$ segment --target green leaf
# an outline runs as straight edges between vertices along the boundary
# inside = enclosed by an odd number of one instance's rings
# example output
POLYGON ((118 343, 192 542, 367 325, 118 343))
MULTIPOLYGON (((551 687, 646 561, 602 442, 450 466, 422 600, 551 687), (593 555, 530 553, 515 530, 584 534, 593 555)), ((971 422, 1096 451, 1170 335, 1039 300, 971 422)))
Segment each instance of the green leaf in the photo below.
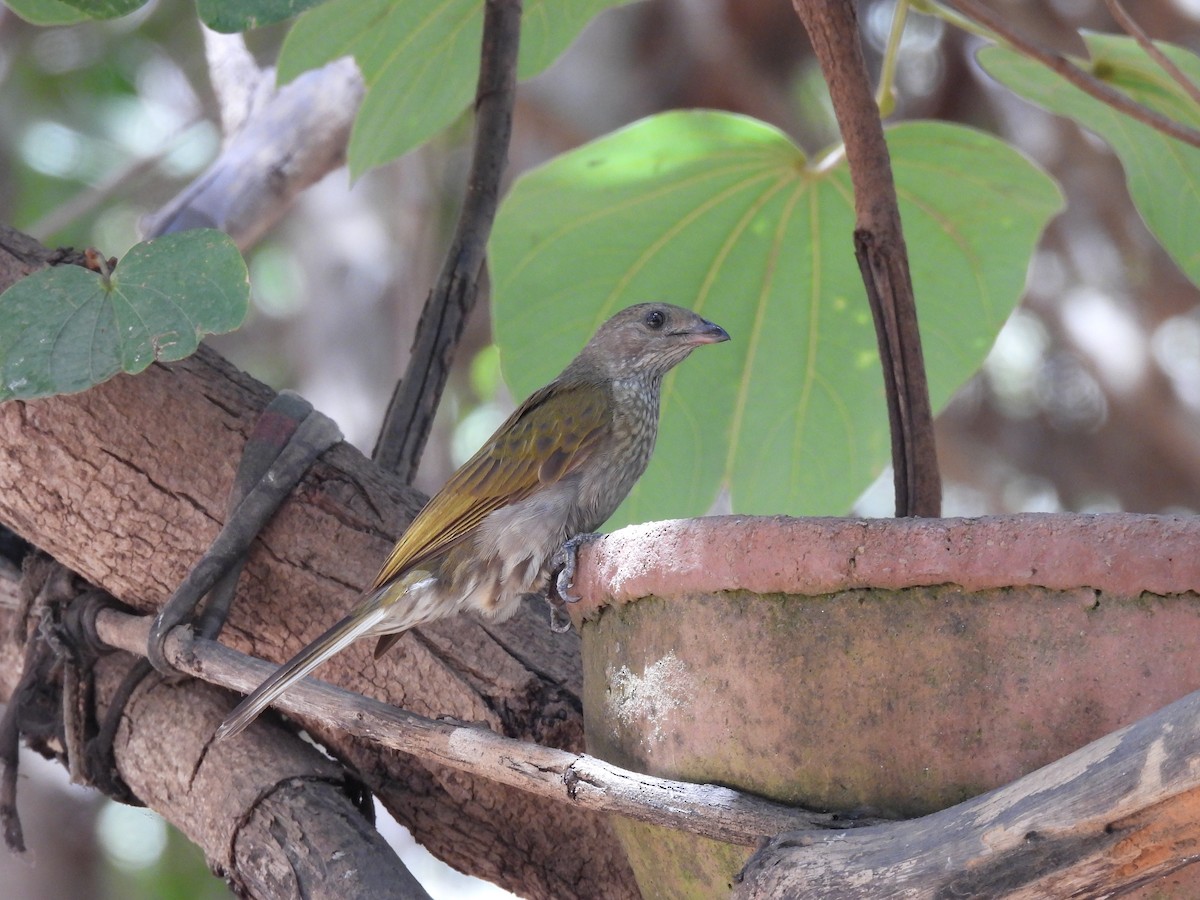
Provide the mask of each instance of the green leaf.
POLYGON ((117 18, 128 14, 144 6, 148 0, 63 0, 63 3, 80 11, 89 19, 108 19, 117 18))
MULTIPOLYGON (((610 524, 704 513, 724 486, 730 490, 735 510, 750 513, 843 513, 889 460, 888 428, 875 334, 852 246, 854 215, 849 173, 840 152, 814 167, 784 134, 758 121, 716 112, 675 112, 652 117, 553 160, 519 179, 501 207, 490 247, 495 331, 506 376, 517 398, 551 379, 609 314, 636 301, 665 300, 692 307, 729 330, 731 343, 701 348, 666 381, 659 445, 650 470, 610 524)), ((1017 152, 987 135, 949 124, 913 123, 890 129, 888 136, 919 307, 933 402, 939 407, 979 365, 1020 294, 1033 245, 1062 200, 1053 182, 1017 152)))
POLYGON ((234 330, 245 317, 249 296, 247 269, 232 239, 218 231, 197 230, 165 236, 133 247, 108 279, 77 266, 60 266, 34 273, 0 294, 0 400, 37 397, 84 390, 120 372, 138 373, 155 360, 174 361, 192 354, 205 334, 234 330))
POLYGON ((5 5, 21 18, 34 25, 47 26, 72 24, 87 20, 88 16, 79 10, 58 0, 5 0, 5 5))
MULTIPOLYGON (((1006 49, 988 47, 981 50, 978 58, 985 70, 1004 85, 1044 109, 1076 121, 1108 142, 1122 162, 1132 200, 1147 226, 1192 283, 1200 285, 1200 203, 1200 150, 1166 135, 1119 112, 1089 96, 1049 70, 1006 49)), ((1133 99, 1184 124, 1200 128, 1200 108, 1131 38, 1096 34, 1083 35, 1091 59, 1079 62, 1085 69, 1133 99)), ((1200 83, 1200 58, 1182 48, 1160 43, 1159 47, 1194 83, 1200 83)))
POLYGON ((325 0, 197 0, 198 17, 216 31, 227 33, 239 32, 275 23, 293 17, 325 0))
MULTIPOLYGON (((439 0, 419 3, 403 0, 333 0, 301 16, 286 37, 279 58, 279 80, 285 83, 305 71, 346 55, 354 55, 368 89, 350 138, 348 157, 353 175, 395 158, 421 144, 457 118, 473 98, 477 78, 483 17, 482 0, 439 0)), ((527 79, 550 65, 597 12, 631 0, 529 0, 524 10, 518 76, 527 79)))

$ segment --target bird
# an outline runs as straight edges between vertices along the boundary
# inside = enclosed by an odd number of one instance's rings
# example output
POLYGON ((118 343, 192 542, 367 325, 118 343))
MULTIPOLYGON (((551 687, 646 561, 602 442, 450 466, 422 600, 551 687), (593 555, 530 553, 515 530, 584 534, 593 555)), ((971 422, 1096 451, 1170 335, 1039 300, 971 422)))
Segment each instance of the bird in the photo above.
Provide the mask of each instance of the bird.
POLYGON ((550 598, 555 590, 566 600, 564 578, 550 579, 566 544, 573 573, 574 554, 569 540, 588 536, 611 516, 646 469, 657 438, 662 378, 699 346, 730 340, 727 331, 690 310, 661 301, 631 305, 607 319, 557 378, 527 398, 421 510, 388 555, 375 581, 349 613, 279 668, 235 708, 216 732, 218 740, 235 736, 291 686, 360 637, 377 636, 376 659, 410 628, 469 610, 498 621, 511 617, 527 594, 550 598))

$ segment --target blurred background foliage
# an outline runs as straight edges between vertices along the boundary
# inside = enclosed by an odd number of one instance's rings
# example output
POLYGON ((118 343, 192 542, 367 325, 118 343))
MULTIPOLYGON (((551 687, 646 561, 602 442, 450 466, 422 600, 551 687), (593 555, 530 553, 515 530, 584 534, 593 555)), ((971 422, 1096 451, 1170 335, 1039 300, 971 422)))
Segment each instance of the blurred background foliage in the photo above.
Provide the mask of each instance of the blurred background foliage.
MULTIPOLYGON (((1091 133, 1028 104, 990 79, 974 59, 980 41, 929 17, 912 16, 902 42, 894 120, 932 118, 972 125, 1008 141, 1056 178, 1068 201, 1035 250, 1024 297, 979 371, 953 398, 937 425, 948 515, 1057 510, 1173 512, 1200 510, 1200 295, 1149 233, 1131 204, 1119 162, 1110 147, 1091 133)), ((36 29, 0 7, 0 208, 4 220, 50 244, 96 246, 106 255, 121 255, 138 240, 137 224, 197 175, 219 150, 221 137, 194 6, 185 0, 156 0, 127 18, 36 29)), ((351 442, 369 452, 456 212, 467 155, 469 124, 463 116, 422 147, 353 181, 341 169, 302 196, 289 216, 246 254, 254 292, 245 328, 210 342, 239 365, 276 388, 295 388, 336 419, 351 442)), ((523 85, 518 100, 509 178, 655 111, 702 106, 751 115, 782 130, 810 155, 834 143, 836 133, 820 74, 787 0, 648 0, 603 12, 547 71, 523 85)), ((20 795, 34 865, 0 855, 0 879, 6 897, 198 897, 224 895, 193 849, 145 811, 120 808, 32 768, 20 795)), ((501 380, 486 305, 471 322, 418 478, 418 488, 435 490, 513 406, 501 380)), ((1017 28, 1064 52, 1084 54, 1080 29, 1116 32, 1100 0, 991 0, 1017 28)), ((1200 50, 1200 1, 1164 0, 1128 6, 1149 35, 1200 50)), ((892 17, 892 0, 863 0, 859 10, 870 64, 877 69, 892 17)), ((251 31, 246 38, 262 64, 275 63, 287 23, 251 31)), ((890 513, 890 475, 885 472, 854 508, 865 515, 890 513)), ((464 881, 438 884, 418 870, 435 896, 468 896, 464 881)))

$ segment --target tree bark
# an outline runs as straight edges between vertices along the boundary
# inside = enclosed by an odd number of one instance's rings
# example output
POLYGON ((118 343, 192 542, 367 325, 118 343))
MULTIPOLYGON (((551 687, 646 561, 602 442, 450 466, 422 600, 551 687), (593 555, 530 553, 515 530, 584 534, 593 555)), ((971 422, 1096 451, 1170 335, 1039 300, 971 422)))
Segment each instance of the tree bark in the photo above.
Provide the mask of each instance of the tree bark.
MULTIPOLYGON (((228 693, 191 680, 172 686, 153 673, 135 692, 126 707, 113 752, 123 780, 146 805, 155 808, 199 845, 216 874, 230 879, 238 893, 258 897, 344 898, 348 894, 418 900, 429 897, 351 801, 353 790, 340 766, 278 728, 257 740, 252 755, 240 743, 211 744, 211 734, 229 710, 228 693)), ((104 658, 98 666, 99 707, 103 711, 133 658, 123 653, 104 658)))
POLYGON ((850 900, 881 897, 898 898, 1001 897, 1015 899, 1116 896, 1200 858, 1200 784, 1195 763, 1200 737, 1200 692, 1190 695, 1015 782, 958 805, 921 818, 829 835, 802 832, 773 839, 748 862, 735 895, 739 900, 808 897, 850 900))
MULTIPOLYGON (((0 521, 92 582, 138 610, 150 611, 162 604, 218 532, 240 450, 271 393, 205 348, 183 363, 153 366, 137 377, 121 375, 83 394, 0 405, 0 521)), ((588 897, 602 884, 608 897, 637 896, 632 876, 603 818, 313 728, 320 738, 434 854, 463 870, 532 897, 588 897)), ((236 649, 272 660, 286 659, 348 608, 423 499, 381 472, 352 447, 341 443, 323 455, 262 534, 249 558, 224 640, 236 649)), ((406 635, 388 658, 374 662, 367 647, 352 648, 322 669, 324 679, 425 715, 479 722, 504 733, 567 749, 583 749, 575 639, 547 634, 543 610, 528 607, 511 624, 487 627, 464 617, 406 635)), ((13 242, 0 240, 0 290, 38 265, 40 257, 5 251, 13 242)), ((196 815, 219 815, 226 798, 212 791, 196 815)), ((152 770, 162 761, 137 755, 124 764, 152 770)), ((194 726, 205 742, 213 729, 197 722, 194 726)), ((0 680, 12 687, 15 672, 0 680)))

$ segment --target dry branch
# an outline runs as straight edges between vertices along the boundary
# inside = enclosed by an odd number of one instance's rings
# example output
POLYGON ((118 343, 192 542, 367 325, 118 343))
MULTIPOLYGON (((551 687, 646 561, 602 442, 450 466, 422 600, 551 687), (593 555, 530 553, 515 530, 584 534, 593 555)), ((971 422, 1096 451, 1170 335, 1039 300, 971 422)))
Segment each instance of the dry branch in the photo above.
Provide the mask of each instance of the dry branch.
POLYGON ((1060 897, 1113 896, 1200 859, 1200 696, 1199 691, 1126 728, 1105 737, 1013 783, 946 810, 918 819, 835 834, 799 833, 774 839, 752 858, 734 895, 742 900, 808 896, 844 900, 855 898, 1003 897, 1014 900, 1060 897))
MULTIPOLYGON (((274 706, 284 711, 392 749, 406 752, 544 797, 596 811, 612 813, 744 846, 755 846, 767 837, 795 828, 845 828, 855 824, 831 814, 809 813, 716 785, 697 785, 672 781, 625 770, 590 756, 510 739, 483 728, 433 720, 308 679, 288 691, 274 706)), ((275 668, 211 641, 191 637, 186 630, 176 628, 167 641, 167 658, 179 670, 217 685, 247 692, 275 668)), ((150 620, 105 609, 97 618, 97 634, 112 646, 138 654, 145 648, 150 620)))
MULTIPOLYGON (((229 879, 240 895, 262 898, 289 896, 341 900, 348 896, 426 899, 427 895, 352 800, 355 789, 341 768, 311 747, 280 731, 259 740, 249 754, 244 747, 210 745, 208 738, 230 708, 227 693, 204 684, 170 685, 153 675, 140 686, 126 706, 114 753, 121 776, 142 802, 155 808, 199 845, 216 873, 229 879), (212 797, 222 798, 215 809, 212 797)), ((101 692, 110 696, 131 659, 123 653, 100 662, 101 692)))
MULTIPOLYGON (((297 194, 343 164, 350 129, 365 89, 352 59, 342 59, 301 75, 263 100, 260 94, 244 102, 256 104, 254 114, 235 135, 229 136, 219 156, 205 171, 162 208, 144 219, 142 226, 146 238, 198 227, 216 228, 229 234, 241 249, 250 246, 286 213, 297 194)), ((236 119, 238 114, 223 108, 222 112, 236 119)))

